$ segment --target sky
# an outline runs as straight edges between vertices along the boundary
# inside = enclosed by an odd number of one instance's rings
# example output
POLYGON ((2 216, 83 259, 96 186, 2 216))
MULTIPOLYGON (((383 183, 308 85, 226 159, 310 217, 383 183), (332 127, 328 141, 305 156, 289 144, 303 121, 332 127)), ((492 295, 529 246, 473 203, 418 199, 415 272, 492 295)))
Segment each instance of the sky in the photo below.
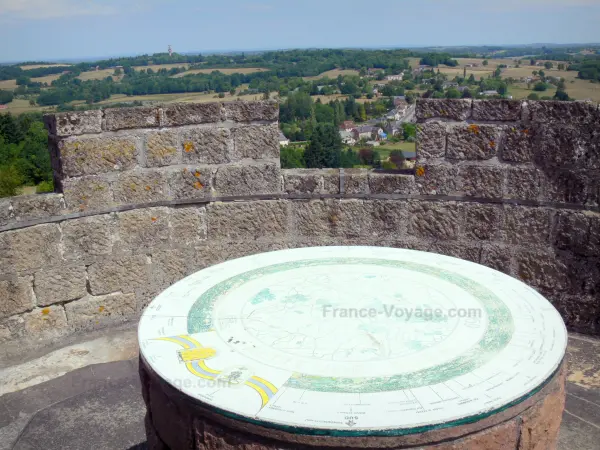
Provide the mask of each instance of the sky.
POLYGON ((301 48, 450 46, 455 45, 500 45, 542 43, 581 43, 600 42, 600 0, 379 0, 374 3, 351 0, 118 0, 0 0, 0 61, 49 61, 74 58, 88 58, 165 52, 169 43, 176 52, 189 52, 301 48))

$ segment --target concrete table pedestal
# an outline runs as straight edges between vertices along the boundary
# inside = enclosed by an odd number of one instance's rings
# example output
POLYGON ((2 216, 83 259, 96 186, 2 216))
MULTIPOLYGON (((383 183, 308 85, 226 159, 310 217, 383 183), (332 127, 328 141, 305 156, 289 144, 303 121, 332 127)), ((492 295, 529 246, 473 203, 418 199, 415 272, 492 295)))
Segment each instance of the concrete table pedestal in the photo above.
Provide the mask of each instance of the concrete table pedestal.
POLYGON ((172 286, 149 305, 140 322, 140 373, 147 410, 146 427, 150 449, 296 449, 324 448, 381 449, 420 448, 451 449, 555 449, 564 403, 566 331, 558 313, 540 294, 513 278, 473 263, 439 255, 396 249, 361 247, 324 247, 281 251, 247 257, 205 269, 172 286))

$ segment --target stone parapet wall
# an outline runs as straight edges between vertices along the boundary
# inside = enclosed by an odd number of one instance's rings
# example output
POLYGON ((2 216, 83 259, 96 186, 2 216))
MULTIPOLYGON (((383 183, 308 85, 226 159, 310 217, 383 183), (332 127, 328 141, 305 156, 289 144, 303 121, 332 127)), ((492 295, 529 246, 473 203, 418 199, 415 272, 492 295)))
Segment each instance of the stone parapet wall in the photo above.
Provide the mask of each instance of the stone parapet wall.
POLYGON ((0 358, 52 343, 74 333, 135 320, 149 301, 168 286, 199 269, 234 258, 265 251, 320 245, 376 245, 431 251, 477 262, 519 278, 541 292, 557 307, 571 330, 600 335, 600 215, 597 202, 597 174, 599 123, 585 123, 598 111, 584 104, 546 102, 542 111, 536 102, 442 101, 419 102, 418 162, 415 176, 362 170, 281 170, 274 150, 277 109, 272 103, 185 105, 55 115, 49 118, 52 147, 62 150, 52 158, 63 193, 0 199, 0 358), (75 140, 113 141, 113 133, 129 133, 137 139, 135 161, 126 168, 106 165, 95 150, 87 150, 68 164, 63 148, 75 140), (548 148, 547 135, 536 132, 527 163, 506 160, 526 147, 511 141, 512 128, 537 130, 533 117, 542 125, 555 122, 562 113, 562 126, 580 130, 584 137, 560 142, 561 166, 548 148), (150 133, 176 133, 176 158, 159 167, 145 168, 150 133), (187 134, 220 133, 228 134, 222 147, 219 139, 204 147, 210 159, 194 165, 183 164, 187 134), (156 180, 167 180, 164 190, 145 190, 147 170, 157 171, 156 180), (104 180, 106 188, 97 190, 109 200, 87 202, 80 199, 96 196, 97 180, 104 180), (235 129, 253 132, 250 142, 238 144, 235 129), (567 178, 558 186, 551 164, 567 178), (204 187, 192 191, 198 181, 204 187))

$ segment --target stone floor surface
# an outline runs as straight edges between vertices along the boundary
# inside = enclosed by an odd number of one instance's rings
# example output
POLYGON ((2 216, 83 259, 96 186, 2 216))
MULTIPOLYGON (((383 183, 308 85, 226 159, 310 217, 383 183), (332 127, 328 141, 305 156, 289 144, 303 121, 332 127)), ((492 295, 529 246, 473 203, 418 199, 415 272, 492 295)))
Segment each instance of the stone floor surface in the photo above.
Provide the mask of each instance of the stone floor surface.
MULTIPOLYGON (((137 349, 134 329, 124 329, 78 343, 24 363, 0 369, 0 419, 0 450, 78 450, 93 449, 140 450, 146 448, 143 422, 145 409, 141 394, 137 370, 137 349)), ((600 339, 571 334, 568 348, 569 370, 566 405, 559 440, 558 450, 596 450, 600 448, 600 339)))

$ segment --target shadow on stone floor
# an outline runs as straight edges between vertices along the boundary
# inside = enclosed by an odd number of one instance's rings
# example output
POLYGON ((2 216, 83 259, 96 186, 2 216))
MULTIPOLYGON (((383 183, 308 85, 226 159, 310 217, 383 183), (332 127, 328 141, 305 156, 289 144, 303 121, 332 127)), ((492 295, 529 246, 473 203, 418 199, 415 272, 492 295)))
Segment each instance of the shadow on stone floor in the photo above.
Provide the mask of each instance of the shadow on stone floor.
MULTIPOLYGON (((143 450, 147 449, 144 428, 145 406, 141 397, 141 390, 137 370, 137 359, 84 367, 50 381, 0 397, 0 450, 29 450, 43 448, 47 450, 67 450, 104 449, 143 450)), ((600 340, 570 334, 568 353, 569 369, 566 404, 558 445, 558 450, 597 450, 600 439, 600 340)))

